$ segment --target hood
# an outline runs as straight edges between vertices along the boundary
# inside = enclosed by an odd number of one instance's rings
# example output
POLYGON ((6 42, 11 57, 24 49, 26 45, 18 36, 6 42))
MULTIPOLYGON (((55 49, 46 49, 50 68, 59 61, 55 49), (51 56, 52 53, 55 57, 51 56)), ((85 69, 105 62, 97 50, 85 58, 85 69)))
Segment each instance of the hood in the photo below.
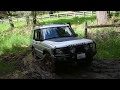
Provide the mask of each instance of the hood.
POLYGON ((83 44, 92 43, 93 41, 89 39, 81 39, 77 37, 67 37, 65 38, 57 38, 43 41, 44 44, 49 45, 54 48, 58 48, 70 46, 78 45, 79 43, 79 45, 83 44))

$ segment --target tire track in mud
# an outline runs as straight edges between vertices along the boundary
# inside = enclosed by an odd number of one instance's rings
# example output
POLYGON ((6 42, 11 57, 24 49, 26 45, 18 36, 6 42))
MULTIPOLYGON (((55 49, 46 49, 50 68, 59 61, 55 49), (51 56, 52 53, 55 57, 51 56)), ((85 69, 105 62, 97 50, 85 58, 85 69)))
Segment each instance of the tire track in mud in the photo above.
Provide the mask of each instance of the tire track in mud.
POLYGON ((51 73, 44 71, 40 68, 40 61, 35 59, 34 60, 32 56, 31 55, 30 53, 28 56, 27 56, 22 60, 26 61, 30 61, 29 64, 29 65, 33 67, 31 69, 30 67, 26 70, 28 70, 26 76, 27 74, 27 78, 32 79, 120 79, 120 60, 114 60, 110 61, 100 60, 94 59, 90 66, 83 65, 82 62, 80 66, 79 66, 75 63, 62 63, 57 66, 57 70, 56 73, 51 73))
POLYGON ((92 64, 91 65, 91 66, 88 70, 88 72, 91 77, 89 78, 102 79, 119 79, 120 77, 120 60, 105 61, 103 60, 94 60, 92 64))

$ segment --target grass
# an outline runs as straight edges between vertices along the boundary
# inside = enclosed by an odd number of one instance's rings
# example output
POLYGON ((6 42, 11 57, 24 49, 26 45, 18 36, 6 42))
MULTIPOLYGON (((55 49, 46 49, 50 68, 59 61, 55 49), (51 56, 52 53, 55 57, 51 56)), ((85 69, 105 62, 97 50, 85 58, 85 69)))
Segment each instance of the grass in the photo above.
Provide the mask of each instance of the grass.
POLYGON ((3 25, 1 22, 0 25, 0 32, 2 32, 8 30, 10 27, 8 23, 4 22, 3 25))
POLYGON ((23 27, 27 25, 27 23, 23 21, 18 21, 20 22, 15 23, 17 22, 13 22, 15 27, 19 28, 23 27))
POLYGON ((89 35, 90 37, 90 38, 94 40, 97 44, 97 51, 96 58, 99 58, 109 60, 120 59, 120 41, 119 28, 102 28, 100 29, 94 29, 96 30, 92 29, 91 28, 92 33, 91 31, 89 35))
POLYGON ((13 32, 10 32, 12 33, 4 36, 1 37, 3 37, 0 41, 0 54, 5 54, 14 53, 18 53, 16 52, 21 51, 21 47, 24 46, 29 46, 30 42, 30 32, 25 33, 24 31, 17 29, 18 30, 14 29, 13 32))
MULTIPOLYGON (((9 23, 5 22, 4 23, 0 23, 0 32, 6 31, 10 29, 10 27, 9 23)), ((13 23, 16 29, 17 28, 21 28, 27 25, 26 22, 22 21, 18 21, 20 22, 13 22, 13 23)))
POLYGON ((97 48, 98 52, 96 56, 98 58, 107 59, 112 60, 116 59, 114 60, 119 59, 120 59, 120 41, 119 43, 120 39, 120 36, 111 36, 111 38, 110 36, 108 40, 103 42, 104 41, 98 41, 97 39, 96 43, 97 41, 97 48))
POLYGON ((43 20, 39 20, 37 21, 41 24, 55 24, 62 23, 66 23, 70 22, 72 24, 82 24, 86 21, 84 20, 90 21, 94 21, 96 17, 97 16, 89 16, 85 17, 74 17, 60 18, 50 18, 43 20), (79 21, 79 22, 78 23, 78 21, 79 21))

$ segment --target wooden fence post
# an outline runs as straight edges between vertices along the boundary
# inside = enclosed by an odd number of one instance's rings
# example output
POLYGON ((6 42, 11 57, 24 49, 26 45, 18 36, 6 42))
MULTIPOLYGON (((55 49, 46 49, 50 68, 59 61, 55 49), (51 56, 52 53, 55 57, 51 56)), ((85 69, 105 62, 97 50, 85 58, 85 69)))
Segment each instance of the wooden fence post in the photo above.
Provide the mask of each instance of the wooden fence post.
POLYGON ((68 14, 66 12, 66 17, 68 17, 68 14))
POLYGON ((87 21, 85 21, 85 38, 87 38, 87 21))
POLYGON ((59 18, 59 14, 57 14, 57 18, 59 18))
POLYGON ((76 17, 76 13, 74 11, 74 17, 76 17))
POLYGON ((85 11, 83 11, 83 15, 85 18, 85 11))
POLYGON ((93 16, 93 11, 91 11, 91 16, 93 16))

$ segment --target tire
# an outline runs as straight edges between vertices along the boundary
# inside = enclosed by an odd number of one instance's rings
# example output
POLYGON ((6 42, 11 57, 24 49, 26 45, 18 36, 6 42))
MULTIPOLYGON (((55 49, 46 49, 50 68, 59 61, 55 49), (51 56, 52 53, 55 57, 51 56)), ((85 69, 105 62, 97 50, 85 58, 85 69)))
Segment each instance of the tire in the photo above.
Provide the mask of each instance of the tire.
POLYGON ((42 65, 41 64, 42 68, 43 69, 46 71, 51 72, 55 72, 55 62, 51 56, 49 55, 51 54, 46 54, 48 53, 44 54, 42 60, 41 58, 42 62, 41 61, 42 65))
POLYGON ((93 60, 93 57, 88 57, 90 58, 86 58, 81 61, 79 60, 77 60, 77 65, 85 66, 89 66, 93 60), (82 63, 82 61, 83 61, 83 62, 82 63))
POLYGON ((90 65, 93 60, 93 57, 89 57, 87 58, 86 59, 85 65, 86 63, 86 65, 90 65))
POLYGON ((40 58, 36 56, 36 52, 34 47, 32 50, 32 54, 35 59, 39 59, 40 58))

